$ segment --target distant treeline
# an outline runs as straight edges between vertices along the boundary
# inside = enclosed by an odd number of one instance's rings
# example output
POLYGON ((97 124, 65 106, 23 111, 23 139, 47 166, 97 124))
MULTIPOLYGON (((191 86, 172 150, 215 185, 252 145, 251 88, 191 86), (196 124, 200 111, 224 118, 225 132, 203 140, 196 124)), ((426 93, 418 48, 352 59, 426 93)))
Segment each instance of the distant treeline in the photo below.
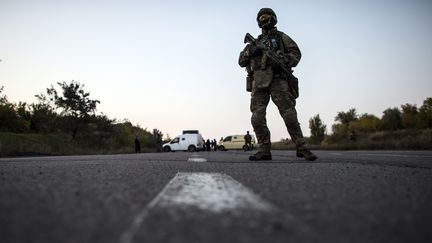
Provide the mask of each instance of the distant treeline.
POLYGON ((425 134, 431 134, 432 122, 432 98, 429 97, 424 100, 422 105, 419 109, 415 104, 408 104, 401 105, 401 108, 395 107, 384 110, 381 118, 374 115, 366 113, 359 115, 354 107, 346 112, 338 112, 335 118, 336 123, 331 126, 332 133, 327 136, 326 129, 326 125, 323 123, 318 114, 313 117, 309 120, 309 127, 311 131, 311 136, 308 141, 312 144, 330 145, 339 144, 350 144, 355 145, 354 141, 361 141, 363 148, 368 149, 367 141, 371 142, 370 148, 393 148, 422 149, 431 148, 432 144, 432 138, 425 134), (380 140, 380 146, 372 145, 372 142, 380 140), (388 146, 383 143, 387 142, 388 146))
MULTIPOLYGON (((72 80, 70 83, 62 82, 57 83, 59 91, 52 85, 43 93, 36 95, 37 102, 29 104, 25 102, 14 103, 9 101, 4 92, 4 87, 0 87, 0 155, 15 155, 31 153, 57 154, 134 152, 134 140, 138 136, 143 151, 161 151, 163 133, 157 129, 150 131, 134 125, 128 120, 119 121, 109 118, 102 113, 96 115, 96 108, 101 101, 90 99, 90 93, 84 91, 84 86, 72 80)), ((381 117, 366 113, 359 115, 354 107, 346 112, 338 112, 331 128, 331 134, 327 134, 327 127, 322 121, 318 113, 309 120, 310 136, 307 141, 317 148, 376 149, 389 148, 404 149, 427 149, 432 148, 432 98, 426 98, 419 108, 414 104, 405 104, 398 107, 386 109, 381 117)))
MULTIPOLYGON (((75 144, 88 148, 88 151, 112 152, 129 150, 133 151, 135 137, 138 136, 143 150, 156 151, 162 142, 163 133, 157 129, 150 131, 134 125, 128 120, 119 121, 109 118, 103 114, 96 114, 96 109, 100 101, 90 99, 90 93, 84 91, 84 86, 77 82, 71 81, 70 83, 62 82, 57 83, 60 89, 58 90, 52 85, 43 93, 36 95, 37 102, 29 104, 25 102, 14 103, 9 101, 7 97, 4 93, 4 87, 0 87, 0 132, 6 133, 21 134, 59 135, 55 138, 60 138, 68 137, 75 144)), ((6 143, 14 143, 14 141, 0 141, 0 147, 6 143)))

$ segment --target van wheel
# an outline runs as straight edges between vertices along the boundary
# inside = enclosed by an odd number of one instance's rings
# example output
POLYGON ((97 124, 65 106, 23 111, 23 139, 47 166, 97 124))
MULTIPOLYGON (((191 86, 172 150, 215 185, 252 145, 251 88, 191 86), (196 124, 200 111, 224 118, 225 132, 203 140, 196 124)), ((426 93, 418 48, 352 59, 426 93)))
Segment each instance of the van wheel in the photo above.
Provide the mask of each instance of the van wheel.
POLYGON ((221 145, 221 146, 218 147, 218 150, 221 151, 225 151, 225 147, 221 145))
POLYGON ((196 147, 194 145, 190 145, 188 148, 188 151, 191 152, 195 152, 196 151, 196 147))
POLYGON ((163 149, 164 152, 170 152, 171 150, 169 146, 165 146, 163 149))

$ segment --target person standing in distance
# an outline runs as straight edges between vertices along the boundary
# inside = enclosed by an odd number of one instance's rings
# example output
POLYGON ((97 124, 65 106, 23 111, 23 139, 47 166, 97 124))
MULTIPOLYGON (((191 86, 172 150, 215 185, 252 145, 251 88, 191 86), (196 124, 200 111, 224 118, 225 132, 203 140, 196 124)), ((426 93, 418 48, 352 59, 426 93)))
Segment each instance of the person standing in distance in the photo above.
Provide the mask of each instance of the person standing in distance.
POLYGON ((249 133, 249 132, 248 130, 245 136, 244 135, 245 144, 245 148, 248 150, 252 150, 252 137, 249 133))
POLYGON ((283 119, 291 139, 296 143, 296 155, 310 161, 318 159, 307 147, 297 116, 297 112, 295 108, 296 100, 298 96, 298 80, 292 73, 292 67, 296 67, 301 58, 301 53, 296 43, 287 35, 276 28, 277 20, 275 12, 269 8, 263 8, 259 10, 256 18, 258 25, 262 30, 262 34, 258 36, 257 40, 258 44, 248 44, 240 54, 239 61, 239 65, 246 68, 248 72, 248 77, 252 79, 250 109, 252 113, 251 122, 257 137, 259 147, 257 153, 249 157, 249 160, 272 160, 271 147, 270 132, 267 126, 266 117, 266 112, 267 106, 271 98, 276 105, 283 119), (261 46, 268 48, 275 52, 291 69, 291 73, 286 73, 277 63, 273 63, 261 46))
POLYGON ((141 148, 139 138, 137 134, 134 141, 135 145, 135 153, 139 153, 141 152, 141 148))

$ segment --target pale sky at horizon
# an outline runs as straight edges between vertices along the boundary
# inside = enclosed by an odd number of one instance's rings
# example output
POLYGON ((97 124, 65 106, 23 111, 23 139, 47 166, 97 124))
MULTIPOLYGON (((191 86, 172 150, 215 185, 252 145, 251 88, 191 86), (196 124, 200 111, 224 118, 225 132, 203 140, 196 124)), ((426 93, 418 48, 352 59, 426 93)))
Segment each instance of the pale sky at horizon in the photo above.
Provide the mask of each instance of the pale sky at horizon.
MULTIPOLYGON (((91 93, 90 98, 101 100, 97 112, 119 120, 126 119, 149 130, 156 128, 173 137, 188 129, 198 129, 205 138, 218 139, 223 136, 251 131, 249 104, 250 94, 245 91, 245 71, 237 64, 239 53, 244 48, 243 39, 246 31, 256 37, 260 32, 255 19, 259 8, 272 7, 278 16, 277 28, 294 39, 304 55, 293 73, 299 78, 300 94, 297 104, 298 118, 305 135, 309 135, 308 120, 317 113, 321 116, 329 134, 337 112, 355 108, 359 114, 368 113, 381 117, 383 110, 407 103, 421 105, 424 99, 432 96, 432 1, 424 0, 346 0, 264 1, 260 0, 218 1, 130 1, 126 1, 0 0, 0 86, 4 86, 5 92, 11 102, 36 102, 35 96, 58 82, 75 80, 85 85, 85 90, 91 93)), ((271 101, 267 111, 267 121, 274 141, 289 137, 282 119, 271 101)))

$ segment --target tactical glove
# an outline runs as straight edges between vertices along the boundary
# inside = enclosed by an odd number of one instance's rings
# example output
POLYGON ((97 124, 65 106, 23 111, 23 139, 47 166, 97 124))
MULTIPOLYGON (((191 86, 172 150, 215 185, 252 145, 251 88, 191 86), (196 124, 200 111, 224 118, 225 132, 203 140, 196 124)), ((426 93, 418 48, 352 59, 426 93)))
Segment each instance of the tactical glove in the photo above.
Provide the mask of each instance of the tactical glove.
POLYGON ((249 55, 250 57, 254 57, 262 55, 262 50, 258 47, 254 45, 250 45, 249 50, 249 55))

